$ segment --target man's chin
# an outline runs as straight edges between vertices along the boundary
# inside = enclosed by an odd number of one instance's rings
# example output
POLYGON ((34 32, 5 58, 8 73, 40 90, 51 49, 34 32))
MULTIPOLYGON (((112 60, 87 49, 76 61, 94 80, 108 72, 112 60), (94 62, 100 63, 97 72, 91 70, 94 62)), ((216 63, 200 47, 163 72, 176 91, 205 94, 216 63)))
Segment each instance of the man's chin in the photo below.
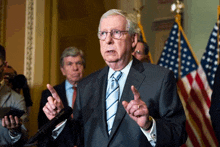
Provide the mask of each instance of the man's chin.
POLYGON ((118 61, 118 59, 114 58, 109 58, 104 61, 108 64, 109 63, 117 63, 118 61))
POLYGON ((71 81, 73 82, 77 82, 81 79, 79 78, 72 78, 71 81))

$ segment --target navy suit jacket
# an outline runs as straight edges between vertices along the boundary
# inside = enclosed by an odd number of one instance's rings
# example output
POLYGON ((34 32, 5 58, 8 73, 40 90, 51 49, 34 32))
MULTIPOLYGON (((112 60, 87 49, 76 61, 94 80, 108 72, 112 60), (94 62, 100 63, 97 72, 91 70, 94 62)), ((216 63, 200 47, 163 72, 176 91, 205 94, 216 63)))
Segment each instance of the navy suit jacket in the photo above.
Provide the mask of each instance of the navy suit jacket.
MULTIPOLYGON (((149 142, 135 121, 129 117, 122 105, 123 100, 129 101, 135 99, 131 90, 131 85, 134 85, 139 92, 143 101, 147 104, 150 115, 156 120, 157 138, 157 146, 180 146, 186 141, 187 135, 185 128, 185 114, 181 102, 177 93, 176 81, 173 74, 170 70, 151 64, 139 62, 135 57, 127 78, 118 108, 112 130, 109 136, 107 130, 105 100, 108 73, 109 67, 107 67, 90 75, 79 82, 76 101, 73 112, 74 120, 68 121, 64 129, 56 140, 49 143, 56 143, 57 146, 60 142, 71 142, 76 135, 78 138, 78 146, 93 147, 146 147, 151 146, 149 142), (70 132, 69 125, 71 124, 75 127, 73 133, 70 132)), ((73 144, 66 144, 66 146, 70 146, 73 144)))
MULTIPOLYGON (((42 94, 41 98, 39 111, 38 118, 38 127, 39 129, 45 124, 49 121, 45 114, 44 114, 43 110, 42 110, 46 103, 47 103, 47 99, 50 95, 51 97, 51 94, 49 90, 47 89, 43 91, 42 94)), ((55 86, 54 87, 54 88, 57 92, 61 99, 65 107, 69 106, 68 105, 68 103, 66 95, 65 85, 65 81, 60 84, 55 86)))
POLYGON ((218 66, 215 76, 214 84, 213 89, 212 97, 211 98, 211 104, 210 111, 209 111, 212 123, 213 128, 217 139, 220 144, 220 66, 218 66))

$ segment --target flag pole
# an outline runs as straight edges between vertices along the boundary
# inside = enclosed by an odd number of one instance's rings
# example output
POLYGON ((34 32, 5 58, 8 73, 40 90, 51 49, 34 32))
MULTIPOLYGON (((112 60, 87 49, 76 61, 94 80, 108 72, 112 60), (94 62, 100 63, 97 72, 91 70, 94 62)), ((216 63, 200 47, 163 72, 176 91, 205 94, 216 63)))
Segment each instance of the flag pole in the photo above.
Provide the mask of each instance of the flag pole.
POLYGON ((178 60, 179 58, 178 63, 178 77, 180 80, 181 76, 181 32, 182 32, 180 28, 181 24, 181 14, 180 14, 183 10, 184 6, 183 2, 181 2, 178 0, 175 2, 177 3, 172 4, 171 6, 171 10, 172 12, 176 12, 175 21, 178 25, 178 60))
MULTIPOLYGON (((181 25, 181 14, 179 13, 182 13, 184 6, 184 4, 178 0, 177 1, 177 2, 171 5, 171 11, 173 12, 175 11, 177 13, 175 17, 175 23, 176 21, 179 27, 178 28, 179 32, 181 32, 187 43, 189 47, 190 51, 191 51, 194 58, 198 66, 199 64, 199 62, 196 57, 193 51, 192 50, 192 48, 185 34, 181 25)), ((180 43, 179 46, 180 48, 180 43)))
MULTIPOLYGON (((136 11, 137 15, 137 19, 138 25, 140 29, 141 32, 144 32, 143 27, 141 24, 141 13, 140 13, 144 6, 143 6, 138 10, 134 8, 133 10, 136 11)), ((144 33, 142 33, 143 39, 143 41, 147 43, 146 37, 144 33)))
POLYGON ((181 16, 178 12, 176 15, 175 21, 177 22, 178 26, 178 60, 179 58, 178 63, 178 78, 181 79, 181 35, 180 28, 181 20, 181 16))
MULTIPOLYGON (((140 28, 140 31, 142 35, 143 41, 147 43, 146 37, 144 32, 143 27, 141 24, 141 10, 145 7, 143 6, 142 6, 138 9, 140 10, 138 10, 134 8, 133 9, 137 14, 138 27, 140 28)), ((149 57, 150 63, 154 64, 153 63, 152 57, 150 52, 148 53, 149 57)))

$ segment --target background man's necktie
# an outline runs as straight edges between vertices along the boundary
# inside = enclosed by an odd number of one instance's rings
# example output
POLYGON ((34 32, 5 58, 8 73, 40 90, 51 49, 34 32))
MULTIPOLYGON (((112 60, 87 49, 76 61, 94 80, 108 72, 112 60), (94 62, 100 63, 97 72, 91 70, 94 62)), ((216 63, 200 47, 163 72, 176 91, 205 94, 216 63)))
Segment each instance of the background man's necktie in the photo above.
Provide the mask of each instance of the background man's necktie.
POLYGON ((72 107, 73 109, 74 105, 76 99, 77 91, 77 87, 73 87, 74 90, 72 100, 72 107))
MULTIPOLYGON (((72 107, 73 109, 74 105, 76 99, 77 91, 77 87, 73 87, 74 90, 72 100, 72 107)), ((73 119, 73 114, 71 116, 73 119)))
POLYGON ((118 105, 119 97, 120 93, 118 81, 120 78, 122 74, 122 72, 120 71, 115 71, 112 75, 110 81, 108 81, 112 83, 108 84, 108 86, 106 96, 106 114, 107 118, 108 132, 110 134, 113 124, 117 109, 118 105))

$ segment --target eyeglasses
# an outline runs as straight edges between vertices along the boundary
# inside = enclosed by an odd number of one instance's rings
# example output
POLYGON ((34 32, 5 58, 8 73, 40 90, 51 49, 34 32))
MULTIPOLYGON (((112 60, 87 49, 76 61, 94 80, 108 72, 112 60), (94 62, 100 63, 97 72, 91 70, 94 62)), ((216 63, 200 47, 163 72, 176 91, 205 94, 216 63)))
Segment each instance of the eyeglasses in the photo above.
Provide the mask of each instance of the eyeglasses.
POLYGON ((124 33, 127 33, 128 31, 112 30, 110 32, 104 31, 99 31, 98 34, 98 38, 101 40, 105 40, 107 36, 108 33, 110 33, 111 37, 115 39, 120 39, 124 33))
POLYGON ((142 55, 146 55, 144 53, 139 50, 138 50, 134 52, 136 53, 134 54, 142 55))

